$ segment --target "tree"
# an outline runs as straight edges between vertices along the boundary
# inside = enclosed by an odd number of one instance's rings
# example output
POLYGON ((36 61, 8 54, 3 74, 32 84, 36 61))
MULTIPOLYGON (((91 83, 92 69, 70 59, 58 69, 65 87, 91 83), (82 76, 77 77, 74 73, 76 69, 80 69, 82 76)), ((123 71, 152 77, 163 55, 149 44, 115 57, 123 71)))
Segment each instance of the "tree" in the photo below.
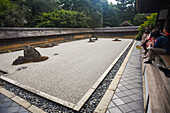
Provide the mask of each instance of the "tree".
POLYGON ((75 11, 63 10, 64 9, 60 10, 57 10, 50 13, 42 13, 41 17, 40 15, 39 18, 39 24, 38 22, 37 27, 60 27, 75 28, 79 28, 88 27, 87 22, 86 24, 87 19, 86 15, 83 13, 82 13, 75 11))
POLYGON ((145 27, 157 26, 156 25, 157 14, 158 15, 157 13, 152 13, 151 16, 147 16, 146 19, 147 17, 147 21, 144 21, 144 23, 140 25, 139 29, 139 33, 138 34, 136 37, 137 40, 141 40, 143 33, 145 29, 145 27))
POLYGON ((148 20, 147 19, 146 17, 150 15, 151 14, 147 14, 141 13, 143 14, 137 13, 139 14, 136 14, 133 20, 133 23, 132 24, 136 26, 138 26, 144 23, 144 21, 148 20))
MULTIPOLYGON (((1 12, 0 11, 1 20, 0 18, 1 26, 13 26, 17 27, 21 26, 25 26, 25 27, 29 26, 31 27, 36 25, 41 22, 39 19, 39 15, 48 14, 52 12, 55 12, 62 9, 65 10, 74 11, 82 13, 85 17, 86 22, 85 22, 88 26, 92 28, 109 26, 111 27, 118 26, 123 22, 126 20, 133 23, 137 26, 140 22, 138 20, 140 16, 136 15, 136 9, 135 0, 117 0, 118 3, 116 5, 110 4, 109 4, 107 0, 0 0, 0 6, 1 12), (5 7, 7 8, 2 8, 5 7)), ((50 20, 48 21, 42 21, 47 23, 45 24, 52 24, 50 20)), ((143 21, 143 18, 139 19, 143 21)), ((82 20, 83 22, 81 23, 84 23, 84 19, 82 20)), ((53 25, 48 25, 51 26, 53 25)))
POLYGON ((109 4, 108 7, 109 8, 105 11, 104 12, 105 16, 104 17, 103 26, 105 27, 109 27, 107 26, 112 27, 119 26, 119 25, 121 22, 118 15, 119 15, 118 12, 119 8, 118 10, 115 5, 111 4, 109 4))
POLYGON ((25 4, 26 5, 28 6, 30 11, 31 11, 31 17, 29 19, 29 25, 31 26, 35 26, 37 23, 37 19, 40 14, 44 12, 51 12, 57 9, 58 9, 59 5, 58 7, 59 3, 58 0, 26 0, 25 3, 23 3, 23 0, 21 0, 22 2, 21 4, 25 4))
POLYGON ((102 1, 104 0, 60 0, 60 8, 65 9, 63 10, 68 10, 82 12, 88 17, 87 23, 88 25, 89 26, 93 28, 96 27, 102 27, 103 25, 103 17, 102 12, 103 14, 102 1))
POLYGON ((27 22, 26 18, 26 16, 29 12, 28 11, 28 7, 22 6, 18 6, 20 5, 15 4, 8 0, 0 0, 0 24, 1 22, 0 26, 3 27, 16 27, 25 26, 23 25, 27 22))

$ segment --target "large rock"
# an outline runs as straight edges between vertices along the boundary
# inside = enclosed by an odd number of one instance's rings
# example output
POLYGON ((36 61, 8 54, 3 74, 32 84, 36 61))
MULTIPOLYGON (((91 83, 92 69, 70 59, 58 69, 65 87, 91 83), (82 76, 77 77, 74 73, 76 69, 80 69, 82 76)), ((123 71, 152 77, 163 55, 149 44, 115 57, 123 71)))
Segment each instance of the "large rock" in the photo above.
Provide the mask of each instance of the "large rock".
POLYGON ((24 48, 24 56, 25 60, 30 61, 28 60, 33 60, 38 58, 42 56, 41 55, 36 49, 31 46, 27 45, 29 46, 26 46, 25 50, 24 48))
POLYGON ((12 65, 16 65, 25 63, 25 58, 23 56, 19 56, 13 63, 12 65))
POLYGON ((43 61, 48 59, 48 57, 41 57, 41 54, 33 47, 28 45, 28 47, 27 45, 24 49, 24 56, 19 56, 13 63, 13 65, 16 65, 30 62, 34 62, 43 61))

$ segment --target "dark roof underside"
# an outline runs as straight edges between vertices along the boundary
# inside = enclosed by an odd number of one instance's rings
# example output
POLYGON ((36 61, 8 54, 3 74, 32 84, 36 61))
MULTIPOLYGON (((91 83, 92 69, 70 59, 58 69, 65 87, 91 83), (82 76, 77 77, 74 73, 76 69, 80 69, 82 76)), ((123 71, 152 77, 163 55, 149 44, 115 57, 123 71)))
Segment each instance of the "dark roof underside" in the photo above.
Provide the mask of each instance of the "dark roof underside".
POLYGON ((138 11, 138 12, 143 13, 151 13, 160 11, 163 7, 164 8, 170 7, 170 0, 136 0, 138 11))

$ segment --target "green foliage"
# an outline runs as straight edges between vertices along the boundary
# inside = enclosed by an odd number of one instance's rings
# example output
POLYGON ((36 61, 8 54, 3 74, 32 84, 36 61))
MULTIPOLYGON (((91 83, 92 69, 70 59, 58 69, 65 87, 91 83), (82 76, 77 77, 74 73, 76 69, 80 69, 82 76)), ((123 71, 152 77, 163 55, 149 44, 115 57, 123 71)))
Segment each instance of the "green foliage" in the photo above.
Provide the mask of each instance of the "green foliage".
POLYGON ((104 14, 104 19, 103 26, 105 27, 109 26, 110 27, 119 26, 119 25, 121 22, 118 16, 118 11, 119 9, 115 6, 113 4, 109 4, 108 9, 104 12, 105 16, 104 14))
POLYGON ((87 24, 92 28, 98 27, 102 27, 103 25, 103 13, 102 15, 103 11, 103 3, 106 3, 107 0, 60 0, 60 5, 62 9, 76 11, 80 12, 84 12, 84 13, 88 18, 87 24))
POLYGON ((146 17, 150 15, 151 14, 147 14, 141 13, 142 14, 139 13, 137 14, 136 14, 133 20, 133 24, 132 22, 133 25, 138 26, 144 23, 144 21, 148 20, 147 19, 146 17))
POLYGON ((116 0, 119 2, 115 5, 111 4, 110 3, 106 11, 104 10, 105 12, 103 13, 107 15, 105 16, 104 17, 104 25, 103 25, 104 27, 108 26, 113 27, 118 26, 123 23, 123 22, 127 20, 128 21, 133 23, 133 19, 136 14, 137 11, 136 10, 135 0, 116 0))
POLYGON ((144 23, 140 25, 139 30, 139 32, 137 36, 136 37, 137 40, 140 40, 142 36, 145 29, 145 27, 155 26, 156 25, 157 13, 152 13, 154 14, 150 14, 152 15, 150 16, 145 17, 147 18, 147 21, 144 21, 144 23))
POLYGON ((75 28, 83 28, 88 27, 87 23, 85 22, 87 22, 87 18, 85 14, 83 13, 82 13, 75 11, 63 10, 63 9, 61 10, 57 10, 50 13, 42 13, 41 17, 40 15, 39 18, 39 22, 36 27, 60 27, 75 28))
POLYGON ((28 8, 29 7, 24 6, 20 6, 11 2, 12 1, 6 0, 0 0, 0 26, 3 27, 15 27, 24 26, 24 23, 26 23, 26 15, 30 12, 27 12, 28 8))
POLYGON ((115 0, 119 2, 115 5, 111 4, 109 4, 107 0, 0 0, 0 26, 18 27, 22 26, 26 27, 39 26, 46 27, 44 26, 51 27, 74 27, 72 26, 79 27, 85 27, 85 26, 93 28, 100 27, 114 27, 118 26, 122 23, 127 20, 128 21, 135 25, 139 25, 140 24, 146 19, 144 15, 137 14, 135 2, 137 1, 133 0, 115 0), (57 25, 53 22, 55 17, 50 15, 55 12, 56 13, 60 12, 61 9, 66 10, 78 12, 81 14, 80 15, 79 19, 72 19, 74 20, 69 19, 75 17, 76 13, 69 13, 74 15, 71 17, 67 12, 66 15, 65 17, 65 13, 61 13, 61 16, 57 15, 59 18, 60 16, 60 21, 57 20, 57 22, 61 22, 61 24, 57 25), (42 18, 46 17, 47 19, 46 20, 42 19, 42 18), (62 18, 65 21, 61 21, 62 18), (70 23, 72 25, 67 25, 70 23), (76 21, 78 20, 78 22, 74 22, 76 21))

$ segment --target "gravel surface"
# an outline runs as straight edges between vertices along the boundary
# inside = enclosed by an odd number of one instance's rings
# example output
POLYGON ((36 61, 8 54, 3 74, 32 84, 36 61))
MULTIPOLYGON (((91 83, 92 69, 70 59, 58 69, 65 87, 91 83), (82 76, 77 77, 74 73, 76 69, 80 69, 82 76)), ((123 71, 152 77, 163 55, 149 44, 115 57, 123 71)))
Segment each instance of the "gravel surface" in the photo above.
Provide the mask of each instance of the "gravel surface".
POLYGON ((13 66, 11 65, 12 61, 18 57, 23 55, 23 51, 19 51, 10 53, 2 54, 0 56, 1 61, 0 66, 0 70, 8 71, 9 75, 5 77, 7 77, 20 83, 51 95, 74 104, 78 103, 79 101, 85 94, 95 83, 101 76, 104 72, 117 57, 131 41, 130 39, 123 39, 119 42, 113 42, 112 39, 100 39, 97 41, 92 43, 88 43, 88 39, 84 40, 76 41, 65 43, 63 43, 58 46, 50 48, 36 48, 43 56, 47 56, 50 58, 46 61, 35 63, 30 63, 21 65, 13 66), (59 55, 53 55, 57 53, 59 55), (22 67, 28 67, 24 69, 22 67))
MULTIPOLYGON (((72 113, 77 112, 70 109, 56 103, 50 101, 44 98, 38 96, 22 89, 17 87, 17 86, 12 85, 4 81, 4 85, 5 84, 3 87, 8 90, 14 93, 22 98, 26 99, 26 100, 34 105, 35 105, 40 108, 47 112, 51 113, 55 112, 60 113, 66 112, 64 113, 72 113)), ((131 44, 124 54, 121 57, 115 65, 108 74, 103 81, 95 91, 84 105, 79 112, 85 113, 89 112, 93 112, 102 98, 107 89, 115 75, 120 66, 127 54, 129 50, 132 45, 133 44, 131 44)))

